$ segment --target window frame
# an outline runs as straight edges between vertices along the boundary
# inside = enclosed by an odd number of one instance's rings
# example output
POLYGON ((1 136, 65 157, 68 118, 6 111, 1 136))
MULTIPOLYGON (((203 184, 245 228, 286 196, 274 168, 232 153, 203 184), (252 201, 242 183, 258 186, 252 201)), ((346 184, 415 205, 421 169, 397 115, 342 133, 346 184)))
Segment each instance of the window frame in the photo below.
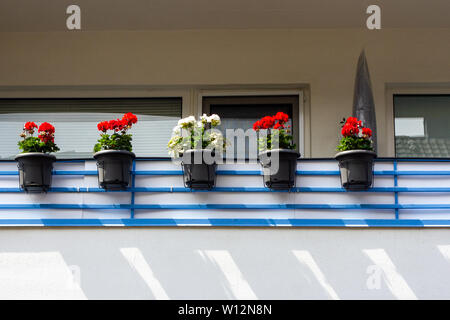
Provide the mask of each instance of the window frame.
POLYGON ((395 158, 396 157, 395 146, 395 131, 394 96, 397 95, 450 95, 450 83, 431 83, 427 84, 407 83, 388 83, 386 86, 386 114, 385 119, 387 135, 385 139, 386 145, 387 156, 395 158))
POLYGON ((306 141, 309 141, 309 137, 304 136, 309 132, 309 125, 306 129, 307 122, 306 124, 305 118, 307 117, 305 104, 306 106, 305 90, 304 88, 280 89, 261 88, 251 89, 239 89, 233 88, 231 89, 207 89, 199 90, 197 97, 197 116, 200 116, 203 112, 203 98, 208 97, 228 97, 232 98, 237 97, 245 97, 284 96, 298 96, 298 110, 293 110, 293 114, 298 113, 298 119, 296 123, 297 131, 297 136, 295 140, 298 144, 297 148, 302 157, 310 157, 310 145, 306 146, 306 141))
POLYGON ((309 158, 311 155, 310 104, 310 94, 309 85, 305 84, 291 84, 261 85, 250 84, 246 85, 69 85, 13 86, 0 86, 0 98, 114 98, 143 98, 182 97, 182 118, 192 115, 199 117, 202 113, 202 101, 203 96, 242 96, 287 95, 298 95, 299 107, 299 119, 298 123, 299 133, 299 141, 298 150, 303 158, 309 158))
MULTIPOLYGON (((182 117, 187 116, 190 111, 189 104, 191 93, 188 89, 176 87, 167 88, 147 86, 13 86, 0 86, 0 99, 69 99, 90 98, 94 99, 101 98, 181 98, 182 117)), ((91 158, 71 158, 66 160, 91 160, 91 158)), ((15 160, 5 159, 0 159, 0 162, 10 162, 15 160)), ((160 158, 169 158, 169 156, 160 158)))
MULTIPOLYGON (((441 94, 443 93, 436 94, 432 94, 428 93, 426 94, 394 94, 393 97, 393 101, 397 97, 436 97, 443 96, 450 97, 450 94, 441 94)), ((394 124, 394 147, 395 157, 397 157, 397 148, 395 132, 396 127, 395 122, 395 106, 394 101, 393 104, 394 124)), ((418 157, 416 158, 423 159, 421 158, 428 159, 432 158, 441 159, 445 159, 448 157, 418 157)), ((425 134, 426 136, 427 128, 426 123, 424 123, 424 128, 425 134)), ((417 157, 398 157, 401 158, 411 158, 413 159, 417 157)))

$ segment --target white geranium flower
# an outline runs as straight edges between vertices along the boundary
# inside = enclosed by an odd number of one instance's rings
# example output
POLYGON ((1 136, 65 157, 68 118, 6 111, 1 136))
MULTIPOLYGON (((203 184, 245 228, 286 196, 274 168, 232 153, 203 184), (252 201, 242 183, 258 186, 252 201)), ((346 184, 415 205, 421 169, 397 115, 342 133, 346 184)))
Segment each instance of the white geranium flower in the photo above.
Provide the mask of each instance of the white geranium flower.
POLYGON ((187 128, 195 126, 196 120, 194 116, 190 116, 179 120, 178 123, 178 125, 182 128, 187 128))
POLYGON ((201 117, 201 122, 204 123, 209 122, 208 119, 209 121, 209 117, 204 113, 201 117))
POLYGON ((172 131, 172 134, 175 135, 180 136, 181 134, 181 129, 182 129, 180 125, 178 125, 174 127, 172 131))
POLYGON ((216 114, 209 116, 203 113, 198 122, 193 115, 179 120, 178 125, 173 128, 172 137, 168 143, 168 149, 169 155, 173 158, 178 158, 185 151, 193 148, 198 143, 197 139, 202 139, 208 146, 205 148, 214 150, 217 152, 222 153, 226 145, 225 140, 222 134, 219 130, 215 129, 210 132, 203 132, 203 130, 206 126, 207 123, 210 123, 212 128, 221 124, 220 117, 216 114))
POLYGON ((224 140, 223 136, 220 132, 214 131, 209 135, 209 142, 207 148, 209 149, 213 149, 217 152, 220 153, 222 153, 224 148, 224 140))
POLYGON ((194 116, 190 116, 186 118, 186 121, 189 123, 195 123, 196 121, 195 117, 194 116))
POLYGON ((170 139, 170 140, 168 144, 169 154, 172 158, 178 158, 181 151, 182 153, 183 149, 183 137, 176 135, 170 139))
POLYGON ((173 158, 179 158, 180 156, 180 152, 181 154, 182 149, 178 148, 176 149, 169 150, 169 156, 173 158))
POLYGON ((169 140, 168 147, 172 149, 176 147, 177 145, 181 143, 182 137, 177 135, 174 136, 169 140))
POLYGON ((209 116, 207 120, 207 121, 211 123, 214 127, 219 125, 221 124, 221 120, 219 116, 216 114, 212 114, 214 115, 209 116))

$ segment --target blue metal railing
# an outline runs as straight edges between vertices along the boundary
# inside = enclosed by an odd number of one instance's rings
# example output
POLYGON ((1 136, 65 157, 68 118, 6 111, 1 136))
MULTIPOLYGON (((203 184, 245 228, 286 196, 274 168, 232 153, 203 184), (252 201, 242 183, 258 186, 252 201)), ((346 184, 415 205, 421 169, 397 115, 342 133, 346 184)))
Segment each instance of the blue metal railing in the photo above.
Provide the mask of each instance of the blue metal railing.
MULTIPOLYGON (((133 191, 131 191, 131 201, 130 206, 131 204, 130 213, 130 218, 134 220, 135 210, 134 206, 135 202, 135 192, 133 191)), ((135 174, 132 174, 131 186, 133 190, 135 187, 135 174)), ((133 160, 132 167, 132 172, 135 172, 136 170, 136 162, 137 161, 133 160)))
MULTIPOLYGON (((374 187, 368 190, 358 191, 348 191, 343 188, 334 187, 295 187, 288 190, 273 190, 262 187, 217 187, 211 190, 193 190, 183 187, 133 187, 125 190, 111 191, 105 191, 104 189, 95 187, 53 187, 47 191, 51 193, 55 192, 58 193, 96 193, 115 192, 154 193, 203 193, 232 192, 241 193, 245 192, 264 193, 314 192, 323 193, 379 193, 390 193, 395 192, 408 193, 445 193, 450 192, 450 188, 444 187, 432 187, 428 188, 416 187, 374 187)), ((22 193, 23 189, 6 187, 7 188, 0 188, 0 193, 22 193)))
POLYGON ((1 204, 0 209, 74 209, 107 210, 120 209, 124 210, 137 209, 152 209, 175 210, 228 210, 232 209, 255 210, 270 210, 303 209, 322 209, 345 210, 349 210, 402 209, 450 209, 450 204, 219 204, 130 204, 75 204, 34 203, 30 204, 1 204))
MULTIPOLYGON (((404 171, 384 170, 382 171, 374 171, 374 176, 434 176, 438 175, 443 176, 450 176, 450 171, 404 171)), ((181 175, 184 173, 180 170, 135 170, 131 172, 133 175, 154 176, 166 176, 181 175)), ((262 171, 256 170, 217 170, 216 175, 235 175, 258 176, 263 175, 262 171)), ((92 176, 97 176, 97 171, 89 170, 81 170, 77 171, 71 170, 55 170, 52 175, 69 175, 92 176)), ((320 171, 314 170, 306 171, 308 170, 300 170, 295 172, 298 175, 312 175, 329 176, 340 175, 339 171, 329 170, 320 171)), ((0 171, 0 176, 18 176, 18 171, 0 171)))
MULTIPOLYGON (((132 194, 130 204, 0 204, 0 209, 75 209, 98 210, 129 210, 131 219, 1 219, 0 224, 61 225, 187 225, 204 225, 239 226, 282 226, 286 225, 295 226, 450 226, 450 220, 433 220, 399 219, 399 209, 450 210, 450 204, 399 204, 399 193, 450 193, 450 187, 398 187, 398 176, 450 176, 450 171, 410 171, 398 170, 398 162, 450 162, 446 159, 377 159, 378 162, 392 162, 394 170, 379 170, 374 172, 374 176, 392 176, 394 180, 394 187, 375 187, 368 190, 359 192, 394 193, 394 204, 213 204, 135 204, 135 193, 147 192, 152 193, 221 192, 320 192, 324 193, 349 192, 342 188, 324 187, 297 187, 287 191, 276 191, 261 187, 218 187, 210 191, 195 191, 182 187, 135 187, 135 176, 151 176, 182 175, 182 170, 136 170, 136 161, 133 162, 131 187, 126 190, 113 192, 127 192, 132 194), (297 209, 362 210, 395 210, 395 220, 377 219, 253 219, 135 219, 135 210, 151 210, 159 209, 166 210, 274 210, 297 209)), ((107 192, 100 188, 78 187, 53 187, 48 192, 107 192)), ((295 173, 299 176, 335 176, 340 174, 338 170, 299 170, 295 173)), ((258 176, 263 174, 261 170, 218 170, 217 175, 241 175, 258 176)), ((97 175, 97 171, 89 170, 74 171, 70 170, 55 170, 53 175, 70 175, 93 176, 97 175)), ((8 193, 23 192, 20 188, 0 188, 0 193, 8 193)), ((0 171, 0 176, 12 176, 17 175, 18 171, 0 171)))
POLYGON ((0 220, 1 225, 20 226, 64 226, 68 227, 73 226, 96 227, 107 226, 164 226, 168 227, 185 226, 202 226, 225 227, 404 227, 408 228, 427 227, 450 227, 450 220, 427 220, 411 219, 399 220, 377 219, 257 219, 174 219, 161 218, 157 219, 4 219, 0 220))

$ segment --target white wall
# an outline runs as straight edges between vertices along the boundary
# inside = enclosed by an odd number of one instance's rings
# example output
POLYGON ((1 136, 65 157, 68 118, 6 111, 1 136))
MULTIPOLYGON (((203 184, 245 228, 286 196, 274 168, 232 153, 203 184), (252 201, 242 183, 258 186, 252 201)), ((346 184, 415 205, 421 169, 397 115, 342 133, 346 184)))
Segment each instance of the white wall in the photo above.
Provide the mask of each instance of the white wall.
POLYGON ((0 298, 115 299, 224 299, 247 298, 270 299, 395 299, 399 298, 450 299, 450 238, 447 229, 288 229, 247 228, 235 229, 209 228, 142 228, 38 229, 28 228, 16 229, 2 228, 0 232, 0 298), (80 286, 71 282, 71 270, 80 281, 80 286), (377 289, 377 274, 381 282, 377 289), (372 284, 370 290, 367 285, 368 281, 372 284))
POLYGON ((151 86, 262 85, 309 85, 311 94, 310 135, 311 152, 306 156, 319 157, 329 157, 334 155, 338 137, 339 121, 352 112, 353 84, 357 59, 362 47, 366 49, 372 80, 377 111, 380 156, 394 156, 388 148, 394 138, 388 123, 393 121, 387 106, 389 99, 386 95, 386 85, 394 83, 409 84, 437 84, 450 86, 450 29, 386 29, 372 31, 356 29, 215 30, 195 30, 136 32, 33 32, 0 33, 0 96, 23 96, 16 88, 25 85, 25 92, 36 86, 49 86, 43 93, 32 93, 41 96, 53 96, 58 86, 82 86, 87 93, 95 86, 132 86, 151 86))
MULTIPOLYGON (((447 229, 231 229, 203 228, 32 229, 4 228, 0 230, 0 298, 170 298, 175 299, 240 298, 285 299, 338 297, 343 299, 450 298, 449 248, 450 237, 447 229), (368 290, 366 283, 376 261, 385 270, 379 290, 368 290), (81 287, 70 282, 71 271, 81 274, 81 287), (130 266, 127 257, 136 267, 130 266)), ((311 97, 311 157, 329 157, 335 153, 339 120, 351 112, 355 66, 360 50, 366 48, 373 83, 378 122, 380 156, 390 155, 387 147, 394 137, 387 129, 391 120, 387 107, 386 85, 391 83, 412 84, 450 84, 450 29, 386 29, 372 32, 356 29, 293 29, 289 30, 232 30, 125 32, 68 32, 0 33, 0 96, 5 97, 21 97, 25 91, 45 86, 45 90, 34 95, 53 96, 59 86, 79 86, 87 92, 94 86, 132 86, 254 85, 309 85, 311 97)))

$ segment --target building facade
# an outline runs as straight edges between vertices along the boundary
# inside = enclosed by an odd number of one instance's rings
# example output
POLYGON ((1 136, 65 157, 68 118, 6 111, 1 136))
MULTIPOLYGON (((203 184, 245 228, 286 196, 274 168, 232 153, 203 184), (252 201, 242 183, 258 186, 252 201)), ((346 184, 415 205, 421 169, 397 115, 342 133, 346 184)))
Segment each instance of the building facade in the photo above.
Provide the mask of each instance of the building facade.
POLYGON ((249 4, 198 4, 187 9, 181 2, 153 7, 136 0, 115 8, 106 8, 102 14, 91 4, 81 2, 82 30, 66 30, 64 4, 61 16, 51 10, 44 12, 30 4, 20 20, 15 3, 2 4, 0 31, 0 118, 2 134, 0 172, 0 298, 174 299, 449 299, 450 226, 450 130, 450 32, 448 3, 440 2, 433 8, 418 1, 400 14, 402 0, 397 4, 381 4, 383 21, 381 30, 366 29, 366 6, 349 1, 340 7, 330 1, 323 11, 310 1, 286 3, 279 10, 268 2, 255 9, 249 4), (229 126, 244 126, 258 116, 264 106, 274 111, 284 107, 292 114, 294 134, 301 157, 297 165, 296 189, 275 193, 263 187, 259 164, 238 163, 219 165, 216 189, 206 192, 193 192, 183 186, 181 167, 168 159, 166 145, 173 127, 181 117, 219 110, 229 126), (378 127, 378 155, 373 188, 365 192, 348 192, 341 188, 335 153, 342 119, 351 115, 357 58, 364 48, 369 65, 378 127), (132 130, 137 158, 133 168, 133 186, 122 192, 106 192, 98 187, 96 165, 90 153, 97 136, 96 124, 102 117, 131 111, 139 115, 141 122, 132 130), (55 124, 58 143, 63 146, 54 168, 52 190, 43 194, 27 194, 18 188, 16 145, 24 121, 43 121, 50 118, 55 124), (247 118, 229 111, 235 105, 247 118), (32 12, 43 20, 31 20, 32 12))

